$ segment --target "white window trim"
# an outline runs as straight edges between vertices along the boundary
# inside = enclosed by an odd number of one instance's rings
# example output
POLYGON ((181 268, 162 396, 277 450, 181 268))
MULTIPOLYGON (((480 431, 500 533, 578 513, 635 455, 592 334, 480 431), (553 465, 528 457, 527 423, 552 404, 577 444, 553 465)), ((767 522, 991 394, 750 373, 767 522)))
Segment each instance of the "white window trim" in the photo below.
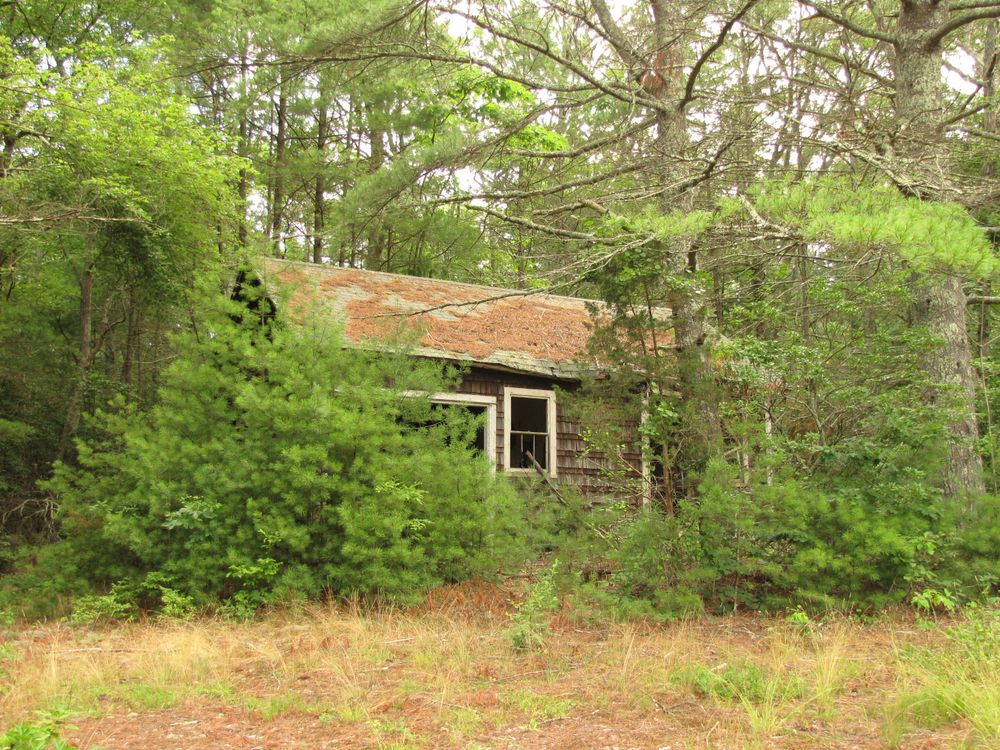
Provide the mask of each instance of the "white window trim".
POLYGON ((556 396, 554 392, 550 390, 512 387, 504 387, 503 471, 514 473, 537 473, 535 468, 511 467, 510 445, 511 427, 511 397, 527 397, 547 400, 548 448, 548 454, 547 458, 549 477, 557 478, 557 423, 556 396))
POLYGON ((402 393, 406 397, 427 397, 432 403, 453 404, 468 404, 486 407, 486 422, 484 426, 484 454, 489 460, 491 472, 496 473, 497 457, 496 437, 497 433, 497 398, 492 396, 448 392, 430 393, 422 391, 407 390, 402 393))

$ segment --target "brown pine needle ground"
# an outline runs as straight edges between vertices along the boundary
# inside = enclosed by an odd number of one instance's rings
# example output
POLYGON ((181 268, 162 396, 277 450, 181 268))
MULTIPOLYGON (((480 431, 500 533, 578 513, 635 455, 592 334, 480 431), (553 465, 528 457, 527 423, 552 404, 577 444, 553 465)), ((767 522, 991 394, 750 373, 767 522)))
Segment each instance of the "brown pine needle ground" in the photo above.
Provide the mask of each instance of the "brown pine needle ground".
POLYGON ((924 711, 934 700, 928 671, 911 654, 947 654, 953 643, 940 632, 901 616, 866 625, 844 619, 800 628, 782 620, 750 616, 707 618, 662 626, 611 623, 585 628, 556 619, 539 650, 516 652, 503 633, 509 624, 502 597, 456 595, 445 591, 420 610, 367 612, 347 607, 317 607, 275 614, 250 624, 204 619, 190 623, 155 621, 88 629, 57 623, 9 631, 0 656, 0 727, 65 715, 64 737, 80 748, 386 748, 607 748, 928 748, 1000 746, 988 723, 1000 700, 990 674, 970 676, 969 689, 981 702, 975 713, 924 711))

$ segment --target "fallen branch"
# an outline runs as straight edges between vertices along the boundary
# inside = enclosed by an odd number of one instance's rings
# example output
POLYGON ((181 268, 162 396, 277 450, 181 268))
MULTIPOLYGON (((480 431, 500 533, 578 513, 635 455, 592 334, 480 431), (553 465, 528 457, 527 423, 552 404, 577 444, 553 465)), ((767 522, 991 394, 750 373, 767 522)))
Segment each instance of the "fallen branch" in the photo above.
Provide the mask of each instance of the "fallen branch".
MULTIPOLYGON (((569 508, 573 507, 566 499, 545 470, 541 466, 530 451, 525 451, 525 455, 528 457, 536 471, 542 478, 546 484, 560 502, 564 505, 569 508)), ((601 538, 607 540, 608 538, 607 533, 584 519, 583 523, 586 528, 596 534, 601 538)))

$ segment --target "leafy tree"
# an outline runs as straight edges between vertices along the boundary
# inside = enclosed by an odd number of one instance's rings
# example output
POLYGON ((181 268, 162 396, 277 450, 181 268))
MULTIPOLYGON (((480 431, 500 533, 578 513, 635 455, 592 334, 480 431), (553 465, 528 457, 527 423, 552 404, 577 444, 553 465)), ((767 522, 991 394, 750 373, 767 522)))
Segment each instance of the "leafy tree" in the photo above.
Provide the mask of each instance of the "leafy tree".
MULTIPOLYGON (((32 489, 33 480, 45 475, 53 458, 68 458, 83 413, 116 391, 136 398, 152 391, 166 329, 189 314, 191 294, 224 259, 217 252, 213 229, 227 218, 233 162, 219 154, 219 141, 200 127, 189 111, 188 101, 170 88, 160 46, 148 45, 124 59, 113 47, 84 42, 70 51, 47 48, 44 37, 22 36, 0 38, 0 68, 5 82, 0 101, 0 126, 5 132, 0 183, 0 201, 4 206, 0 232, 0 340, 7 355, 0 365, 0 417, 9 427, 0 440, 20 458, 4 477, 3 519, 28 519, 25 529, 48 517, 49 504, 32 489)), ((45 4, 18 11, 25 19, 45 4)), ((43 18, 31 29, 46 29, 43 18)))

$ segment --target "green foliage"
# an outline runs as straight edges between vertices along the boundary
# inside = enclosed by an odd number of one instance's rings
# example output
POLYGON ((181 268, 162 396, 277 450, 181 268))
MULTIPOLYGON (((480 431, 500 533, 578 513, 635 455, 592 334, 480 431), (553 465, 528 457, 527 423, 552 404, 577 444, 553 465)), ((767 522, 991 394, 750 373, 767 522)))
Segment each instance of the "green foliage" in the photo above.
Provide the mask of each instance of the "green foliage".
MULTIPOLYGON (((403 391, 437 392, 447 387, 438 368, 388 353, 376 356, 343 349, 338 336, 325 329, 273 330, 273 341, 219 316, 199 335, 183 336, 177 343, 182 355, 164 374, 159 403, 146 414, 118 402, 95 419, 102 437, 79 444, 79 468, 61 464, 47 487, 57 495, 65 541, 45 551, 38 564, 76 572, 88 584, 132 591, 131 602, 158 598, 164 610, 189 611, 192 605, 221 600, 234 615, 247 616, 276 597, 360 593, 413 602, 430 586, 488 572, 519 547, 513 537, 521 515, 516 493, 491 477, 487 462, 468 447, 476 424, 461 409, 431 418, 430 400, 403 395, 403 391)), ((120 600, 112 596, 84 600, 84 611, 110 617, 120 600)))
MULTIPOLYGON (((0 121, 4 137, 0 205, 0 574, 17 569, 3 596, 18 613, 59 608, 65 598, 110 590, 109 599, 78 601, 80 612, 135 606, 182 618, 209 601, 242 618, 277 599, 335 591, 411 599, 432 584, 482 570, 509 541, 517 499, 479 476, 458 447, 469 425, 459 418, 402 436, 401 423, 422 424, 427 404, 400 404, 396 388, 442 388, 439 375, 333 352, 334 342, 248 341, 207 322, 196 289, 219 284, 218 265, 254 245, 299 259, 313 251, 343 265, 483 280, 525 288, 567 282, 608 302, 594 340, 595 360, 615 365, 586 435, 611 465, 606 479, 638 499, 641 481, 622 456, 639 452, 664 469, 664 507, 634 516, 616 505, 589 512, 579 497, 556 509, 529 496, 533 524, 523 541, 557 553, 562 566, 552 581, 624 617, 667 619, 708 608, 878 607, 895 601, 938 611, 1000 582, 1000 500, 994 496, 947 503, 939 492, 955 407, 925 373, 934 342, 914 316, 914 272, 961 273, 987 296, 1000 264, 986 228, 998 222, 987 196, 996 156, 975 137, 988 129, 989 101, 948 95, 971 130, 930 156, 953 174, 923 186, 888 135, 871 129, 893 97, 883 78, 863 92, 840 90, 829 65, 842 46, 826 20, 810 26, 787 65, 797 76, 763 88, 751 30, 736 27, 704 61, 684 111, 653 135, 629 92, 654 95, 655 70, 633 81, 573 14, 527 2, 493 10, 461 41, 432 13, 403 13, 390 1, 350 2, 112 3, 95 23, 91 3, 17 3, 0 37, 0 121), (195 324, 152 412, 163 363, 176 354, 164 333, 188 327, 195 324), (638 393, 651 383, 643 447, 635 443, 638 393), (862 129, 876 140, 862 160, 840 146, 862 129), (720 440, 702 446, 700 424, 718 406, 720 440), (317 60, 306 77, 260 60, 317 60), (803 101, 819 107, 806 135, 796 112, 803 101), (682 327, 703 329, 696 347, 678 345, 682 327), (58 456, 66 461, 42 492, 36 484, 58 456), (692 363, 711 361, 715 372, 694 382, 692 363), (325 65, 346 50, 367 64, 325 65), (691 124, 701 135, 662 148, 691 124), (77 427, 77 418, 99 407, 106 412, 77 427), (82 437, 79 463, 65 437, 82 437), (738 96, 713 96, 716 86, 737 87, 738 96), (60 529, 58 544, 34 546, 60 529)), ((997 496, 1000 438, 991 423, 1000 403, 991 308, 979 308, 979 406, 988 483, 997 496)), ((629 47, 653 49, 647 9, 637 5, 620 20, 629 47)), ((795 4, 777 1, 748 11, 757 26, 779 28, 795 4)), ((672 45, 683 63, 693 63, 693 37, 672 45)), ((969 53, 985 55, 981 33, 971 31, 969 53)), ((853 8, 855 23, 875 23, 872 10, 853 8)))
POLYGON ((259 558, 250 563, 230 565, 227 577, 239 582, 239 589, 224 603, 223 612, 234 619, 241 620, 251 619, 258 610, 271 599, 274 580, 281 568, 280 562, 271 558, 259 558))
POLYGON ((11 665, 16 661, 18 656, 17 651, 13 645, 3 641, 0 645, 0 685, 4 685, 0 689, 0 698, 3 698, 11 688, 10 671, 11 665))
POLYGON ((36 721, 18 723, 0 735, 0 750, 70 750, 71 746, 60 737, 62 728, 74 728, 64 724, 65 718, 57 714, 41 713, 36 721))
POLYGON ((995 659, 1000 652, 1000 599, 990 597, 980 600, 974 600, 966 604, 961 610, 962 618, 959 623, 946 628, 945 633, 950 641, 958 647, 964 658, 973 663, 987 663, 995 659))
POLYGON ((676 679, 699 695, 722 701, 736 701, 758 704, 775 697, 786 699, 800 697, 805 693, 805 685, 800 678, 781 675, 773 675, 753 663, 746 662, 735 664, 726 664, 714 669, 710 669, 700 664, 689 665, 677 674, 676 679))
POLYGON ((742 608, 776 610, 794 608, 793 621, 808 629, 811 623, 808 611, 832 608, 867 609, 904 601, 927 611, 952 610, 962 600, 978 594, 984 584, 975 567, 963 570, 963 540, 970 532, 955 527, 940 495, 929 494, 919 475, 885 484, 848 485, 840 478, 827 487, 788 478, 757 476, 748 487, 741 487, 735 468, 720 460, 712 460, 703 475, 697 499, 681 500, 672 514, 655 506, 632 515, 622 506, 594 509, 578 527, 589 528, 587 544, 581 545, 578 530, 557 547, 556 556, 568 565, 559 578, 580 615, 589 605, 618 618, 663 621, 697 614, 707 607, 717 612, 742 608), (594 579, 588 571, 604 568, 608 572, 594 579))
POLYGON ((658 620, 671 620, 698 613, 703 609, 702 598, 692 589, 697 577, 696 564, 696 540, 683 521, 654 508, 641 513, 621 528, 614 547, 607 556, 616 569, 608 580, 615 597, 612 609, 618 616, 626 619, 639 618, 658 620))
POLYGON ((901 684, 898 699, 888 708, 885 729, 886 740, 891 747, 899 747, 904 735, 919 727, 933 728, 961 720, 970 727, 973 742, 993 747, 1000 739, 1000 668, 996 657, 1000 646, 1000 614, 994 598, 965 607, 957 623, 940 629, 947 639, 947 646, 901 648, 899 655, 901 684))
POLYGON ((825 178, 816 181, 788 182, 761 185, 755 191, 755 203, 761 212, 781 223, 798 228, 806 241, 825 242, 840 248, 863 247, 882 247, 894 250, 914 266, 925 269, 957 269, 986 279, 1000 272, 1000 262, 983 229, 962 205, 907 197, 893 186, 858 186, 836 178, 825 178))
POLYGON ((543 647, 549 632, 549 620, 559 605, 560 600, 557 594, 555 580, 559 573, 559 562, 555 561, 550 567, 543 571, 531 587, 525 599, 518 604, 516 611, 511 618, 511 624, 503 633, 513 649, 520 651, 531 650, 543 647))
MULTIPOLYGON (((48 2, 23 6, 0 37, 0 75, 6 84, 0 96, 0 116, 5 138, 0 195, 5 214, 0 233, 0 391, 0 571, 7 571, 14 555, 6 549, 52 539, 51 506, 34 482, 49 473, 55 457, 72 457, 70 435, 78 431, 80 415, 118 394, 135 402, 151 395, 161 361, 169 359, 162 334, 189 317, 193 296, 226 258, 219 248, 219 231, 229 223, 238 161, 226 155, 222 139, 202 127, 164 60, 169 45, 151 40, 135 43, 143 33, 135 21, 139 4, 124 0, 94 19, 92 7, 73 0, 57 11, 48 2)), ((141 8, 144 21, 159 15, 159 9, 141 8)))
POLYGON ((812 619, 806 611, 801 606, 797 606, 786 616, 785 621, 794 627, 801 633, 805 633, 812 632, 814 628, 814 623, 812 619))
POLYGON ((193 597, 185 595, 173 589, 165 587, 161 589, 161 606, 159 611, 161 616, 169 619, 178 620, 189 620, 193 619, 196 609, 193 597))
POLYGON ((72 614, 70 618, 72 623, 76 625, 89 625, 114 621, 134 619, 137 613, 135 603, 126 599, 122 594, 113 589, 110 593, 103 595, 92 595, 79 597, 75 600, 72 614))

